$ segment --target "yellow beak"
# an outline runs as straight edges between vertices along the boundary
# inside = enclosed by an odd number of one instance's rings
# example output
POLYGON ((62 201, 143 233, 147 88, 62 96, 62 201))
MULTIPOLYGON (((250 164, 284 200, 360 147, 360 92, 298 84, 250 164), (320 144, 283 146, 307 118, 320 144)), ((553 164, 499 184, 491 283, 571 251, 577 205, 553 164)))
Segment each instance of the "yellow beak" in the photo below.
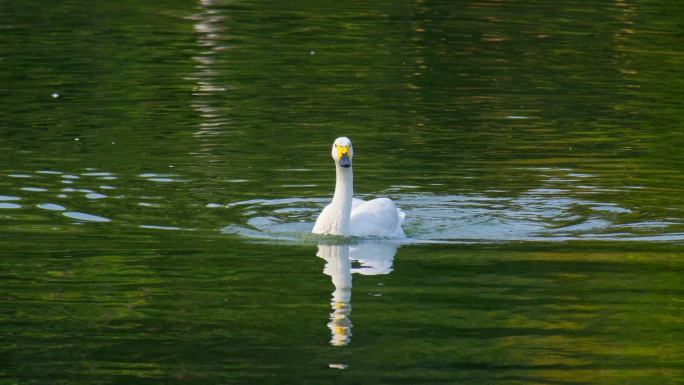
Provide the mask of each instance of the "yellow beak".
POLYGON ((342 156, 346 154, 348 155, 350 146, 337 146, 338 154, 338 161, 340 160, 342 156))
POLYGON ((338 163, 341 167, 346 168, 350 167, 351 165, 351 161, 349 155, 350 146, 337 146, 338 154, 338 163))

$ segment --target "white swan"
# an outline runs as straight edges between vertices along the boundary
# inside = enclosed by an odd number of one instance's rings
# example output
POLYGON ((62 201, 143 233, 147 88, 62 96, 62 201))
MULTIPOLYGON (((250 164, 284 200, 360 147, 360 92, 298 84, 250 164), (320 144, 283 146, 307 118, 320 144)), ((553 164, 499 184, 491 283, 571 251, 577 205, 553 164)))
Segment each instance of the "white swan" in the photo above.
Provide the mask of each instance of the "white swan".
POLYGON ((353 174, 351 164, 353 156, 353 150, 351 142, 347 137, 339 137, 334 142, 332 148, 332 156, 336 165, 336 183, 335 192, 331 203, 325 207, 319 215, 313 228, 312 233, 348 236, 360 236, 406 237, 402 228, 405 217, 405 213, 398 209, 394 202, 387 198, 380 198, 367 201, 353 198, 353 174))

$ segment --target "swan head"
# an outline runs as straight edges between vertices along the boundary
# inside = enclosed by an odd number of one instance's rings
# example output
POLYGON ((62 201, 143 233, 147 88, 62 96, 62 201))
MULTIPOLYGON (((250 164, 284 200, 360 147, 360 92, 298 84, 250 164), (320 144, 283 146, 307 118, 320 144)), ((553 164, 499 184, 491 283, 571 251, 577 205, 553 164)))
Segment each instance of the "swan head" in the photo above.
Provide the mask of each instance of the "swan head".
POLYGON ((353 155, 353 151, 352 144, 350 139, 346 137, 340 137, 335 140, 333 144, 331 153, 334 160, 336 164, 343 168, 347 168, 351 167, 351 162, 353 155))

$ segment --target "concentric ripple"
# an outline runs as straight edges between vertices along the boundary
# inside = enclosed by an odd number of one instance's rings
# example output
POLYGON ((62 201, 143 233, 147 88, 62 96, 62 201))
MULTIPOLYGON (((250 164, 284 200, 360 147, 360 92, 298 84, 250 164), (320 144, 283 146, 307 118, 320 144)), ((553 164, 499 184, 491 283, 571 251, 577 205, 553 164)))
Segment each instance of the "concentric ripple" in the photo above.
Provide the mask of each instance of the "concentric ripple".
MULTIPOLYGON (((553 189, 535 189, 514 197, 490 196, 474 194, 466 195, 402 194, 392 197, 407 214, 405 227, 407 239, 394 240, 398 243, 445 242, 563 241, 572 240, 654 240, 673 241, 684 240, 684 233, 670 230, 679 223, 663 220, 634 220, 633 211, 613 203, 573 198, 564 195, 565 191, 553 189)), ((225 226, 221 232, 256 239, 266 239, 299 241, 311 239, 310 231, 318 214, 329 200, 294 198, 288 199, 242 201, 223 206, 217 205, 208 206, 214 208, 223 207, 238 208, 243 217, 243 224, 225 226)), ((361 197, 368 200, 373 197, 361 197)))

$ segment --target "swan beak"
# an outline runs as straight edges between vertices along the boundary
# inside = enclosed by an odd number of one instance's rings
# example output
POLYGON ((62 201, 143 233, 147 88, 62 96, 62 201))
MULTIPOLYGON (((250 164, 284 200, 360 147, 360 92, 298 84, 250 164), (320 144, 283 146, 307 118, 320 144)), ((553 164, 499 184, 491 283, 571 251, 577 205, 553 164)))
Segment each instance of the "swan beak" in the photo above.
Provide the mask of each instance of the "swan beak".
POLYGON ((351 166, 351 162, 347 154, 343 154, 340 159, 339 161, 339 165, 342 167, 347 168, 351 166))
POLYGON ((336 149, 338 149, 338 161, 340 166, 346 168, 350 167, 351 166, 351 162, 349 156, 349 146, 340 146, 336 149))

